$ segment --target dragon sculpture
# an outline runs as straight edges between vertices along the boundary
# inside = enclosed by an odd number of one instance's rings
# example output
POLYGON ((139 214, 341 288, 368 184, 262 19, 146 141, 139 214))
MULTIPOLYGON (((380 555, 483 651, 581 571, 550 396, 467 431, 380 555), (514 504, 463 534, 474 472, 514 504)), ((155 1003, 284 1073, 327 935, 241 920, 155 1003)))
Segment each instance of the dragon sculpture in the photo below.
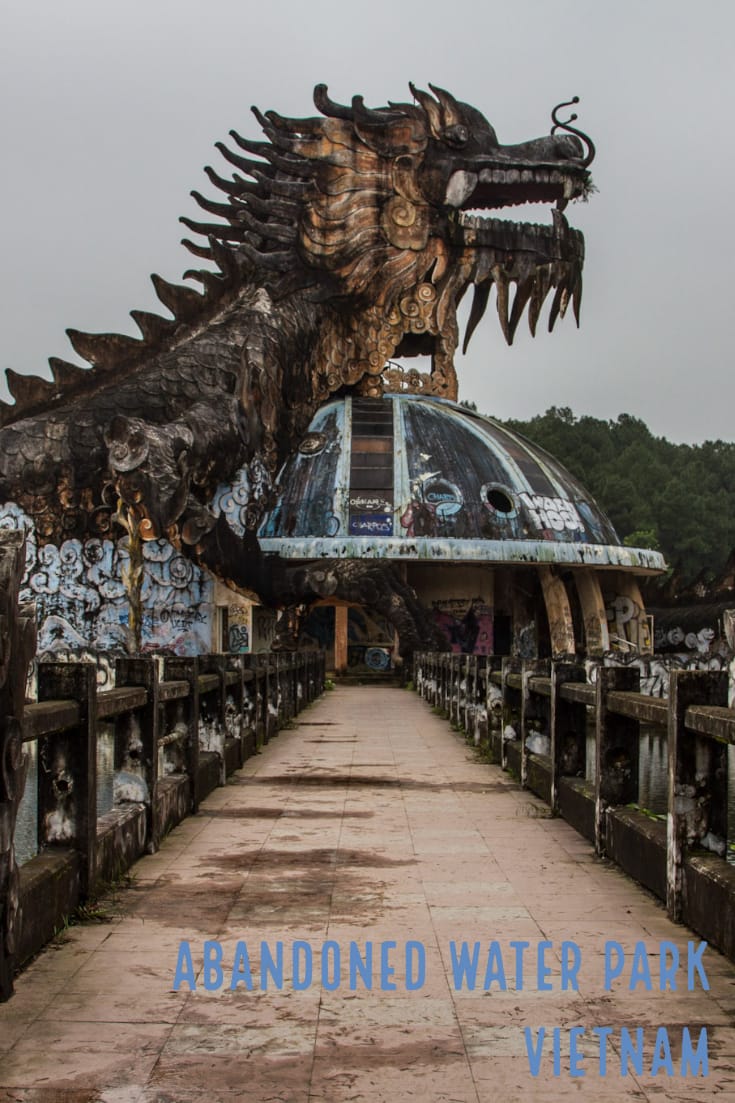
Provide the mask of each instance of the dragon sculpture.
POLYGON ((501 328, 510 343, 525 309, 532 332, 552 288, 549 329, 571 302, 578 320, 584 247, 582 235, 569 227, 563 212, 569 200, 588 196, 593 143, 556 114, 549 136, 504 147, 482 113, 435 86, 430 93, 411 86, 414 102, 371 109, 357 95, 349 106, 337 104, 319 84, 313 94, 318 116, 299 119, 253 109, 266 138, 256 142, 231 132, 234 146, 217 145, 235 171, 228 179, 204 169, 225 200, 218 203, 192 192, 212 221, 181 220, 200 240, 183 242, 207 266, 184 275, 200 283, 203 292, 151 277, 170 318, 133 310, 142 337, 67 331, 74 348, 91 369, 51 358, 52 381, 7 372, 13 403, 0 405, 0 498, 14 501, 33 519, 39 543, 105 536, 116 518, 124 517, 130 533, 142 539, 163 538, 234 587, 256 592, 265 603, 293 609, 329 595, 370 606, 393 621, 406 651, 434 636, 433 625, 394 566, 380 561, 329 560, 297 565, 260 553, 256 528, 270 502, 274 474, 302 437, 315 410, 335 392, 379 396, 385 388, 456 398, 457 306, 470 286, 474 291, 464 348, 483 314, 494 285, 501 328), (246 468, 250 490, 247 532, 240 536, 211 508, 214 492, 246 468), (554 203, 552 224, 540 226, 477 215, 528 203, 554 203), (431 356, 431 372, 405 371, 387 362, 422 354, 431 356))

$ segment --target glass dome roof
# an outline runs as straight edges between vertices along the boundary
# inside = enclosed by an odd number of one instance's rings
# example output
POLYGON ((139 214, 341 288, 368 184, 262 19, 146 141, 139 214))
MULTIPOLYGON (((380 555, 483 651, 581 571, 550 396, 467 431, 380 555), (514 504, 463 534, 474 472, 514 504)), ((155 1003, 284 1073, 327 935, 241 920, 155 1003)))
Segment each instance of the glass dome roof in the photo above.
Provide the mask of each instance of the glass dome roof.
POLYGON ((647 571, 662 570, 665 564, 660 552, 622 547, 610 521, 579 482, 544 450, 496 422, 446 400, 406 394, 391 394, 375 399, 345 397, 331 401, 317 412, 297 449, 277 477, 277 502, 260 527, 262 550, 293 558, 338 557, 387 557, 396 559, 615 566, 647 571))

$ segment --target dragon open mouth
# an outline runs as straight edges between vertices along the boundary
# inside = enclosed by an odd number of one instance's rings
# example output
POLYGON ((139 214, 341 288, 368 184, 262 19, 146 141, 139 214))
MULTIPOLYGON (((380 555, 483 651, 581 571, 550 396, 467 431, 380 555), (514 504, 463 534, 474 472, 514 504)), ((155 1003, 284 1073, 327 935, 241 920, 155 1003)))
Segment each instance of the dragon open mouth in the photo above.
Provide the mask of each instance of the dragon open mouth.
POLYGON ((556 202, 559 209, 563 210, 570 199, 586 194, 589 184, 576 173, 560 171, 558 167, 534 168, 521 165, 502 169, 485 168, 477 172, 462 170, 455 171, 450 178, 445 199, 447 204, 468 209, 473 208, 494 209, 527 204, 556 202))
POLYGON ((464 353, 486 309, 492 285, 496 286, 498 315, 505 338, 511 345, 520 320, 527 305, 530 332, 534 335, 542 306, 552 288, 557 289, 549 315, 549 330, 572 302, 577 324, 581 300, 584 239, 581 232, 570 227, 563 212, 570 200, 585 198, 591 189, 588 174, 574 165, 567 170, 551 166, 533 167, 519 165, 506 168, 483 168, 478 171, 458 170, 450 176, 445 195, 450 239, 475 255, 469 282, 474 283, 474 297, 463 344, 464 353), (478 213, 531 204, 554 204, 551 224, 519 222, 478 213))

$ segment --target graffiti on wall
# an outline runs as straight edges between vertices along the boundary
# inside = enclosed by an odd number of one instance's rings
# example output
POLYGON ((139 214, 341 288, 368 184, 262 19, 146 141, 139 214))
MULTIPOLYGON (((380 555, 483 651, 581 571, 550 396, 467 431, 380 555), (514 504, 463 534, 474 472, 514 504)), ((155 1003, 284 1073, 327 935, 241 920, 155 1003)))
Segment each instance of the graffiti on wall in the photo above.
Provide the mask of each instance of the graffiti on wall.
POLYGON ((611 648, 615 651, 627 652, 631 651, 641 654, 650 653, 652 649, 652 619, 638 603, 628 595, 618 594, 607 602, 606 610, 611 648))
POLYGON ((710 626, 705 626, 696 631, 688 631, 679 625, 665 629, 657 627, 655 631, 655 646, 657 650, 695 651, 705 656, 716 646, 718 639, 716 629, 710 626))
MULTIPOLYGON (((619 653, 606 655, 603 661, 605 666, 624 666, 638 669, 640 676, 640 692, 653 697, 668 698, 672 672, 679 670, 712 671, 729 670, 732 665, 731 657, 724 654, 715 654, 681 653, 647 657, 642 657, 631 652, 626 656, 619 653)), ((589 664, 589 681, 594 682, 595 664, 589 664)))
MULTIPOLYGON (((26 566, 19 600, 37 603, 39 654, 61 652, 124 652, 129 639, 129 613, 127 595, 122 580, 128 557, 124 539, 69 539, 62 544, 38 546, 30 518, 13 502, 0 507, 0 528, 25 529, 27 536, 26 566)), ((212 600, 212 581, 164 540, 144 543, 143 620, 143 649, 189 655, 207 651, 211 648, 212 600)))
POLYGON ((252 607, 252 639, 251 650, 256 653, 271 650, 276 631, 277 618, 274 610, 263 607, 252 607))
POLYGON ((247 653, 250 649, 251 621, 251 611, 249 606, 230 605, 228 609, 228 651, 238 653, 247 653))
POLYGON ((445 635, 453 652, 480 655, 489 655, 493 653, 493 610, 480 598, 444 598, 433 601, 432 605, 434 618, 438 627, 445 635))
POLYGON ((536 530, 562 532, 566 530, 573 532, 582 532, 583 524, 573 503, 567 499, 556 496, 552 497, 522 492, 518 496, 526 508, 532 525, 536 530))
POLYGON ((348 667, 355 669, 367 669, 376 672, 383 672, 391 670, 394 632, 389 622, 379 614, 364 608, 350 607, 348 611, 348 667))

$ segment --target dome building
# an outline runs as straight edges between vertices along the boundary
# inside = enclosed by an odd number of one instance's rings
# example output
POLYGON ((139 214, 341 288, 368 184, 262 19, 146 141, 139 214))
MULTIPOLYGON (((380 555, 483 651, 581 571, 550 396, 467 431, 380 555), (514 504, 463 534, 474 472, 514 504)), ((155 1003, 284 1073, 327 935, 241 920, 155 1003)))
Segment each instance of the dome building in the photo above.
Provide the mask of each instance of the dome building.
MULTIPOLYGON (((396 392, 379 398, 339 397, 322 406, 278 478, 276 503, 258 531, 263 551, 296 560, 382 557, 400 563, 405 577, 433 616, 454 650, 479 654, 517 654, 527 657, 579 653, 597 657, 610 649, 650 651, 651 634, 636 577, 661 571, 666 566, 659 552, 622 546, 613 526, 582 485, 547 452, 496 422, 441 398, 396 392)), ((333 650, 334 668, 386 669, 396 648, 391 628, 366 609, 335 604, 334 609, 316 608, 305 626, 306 635, 333 650)))

